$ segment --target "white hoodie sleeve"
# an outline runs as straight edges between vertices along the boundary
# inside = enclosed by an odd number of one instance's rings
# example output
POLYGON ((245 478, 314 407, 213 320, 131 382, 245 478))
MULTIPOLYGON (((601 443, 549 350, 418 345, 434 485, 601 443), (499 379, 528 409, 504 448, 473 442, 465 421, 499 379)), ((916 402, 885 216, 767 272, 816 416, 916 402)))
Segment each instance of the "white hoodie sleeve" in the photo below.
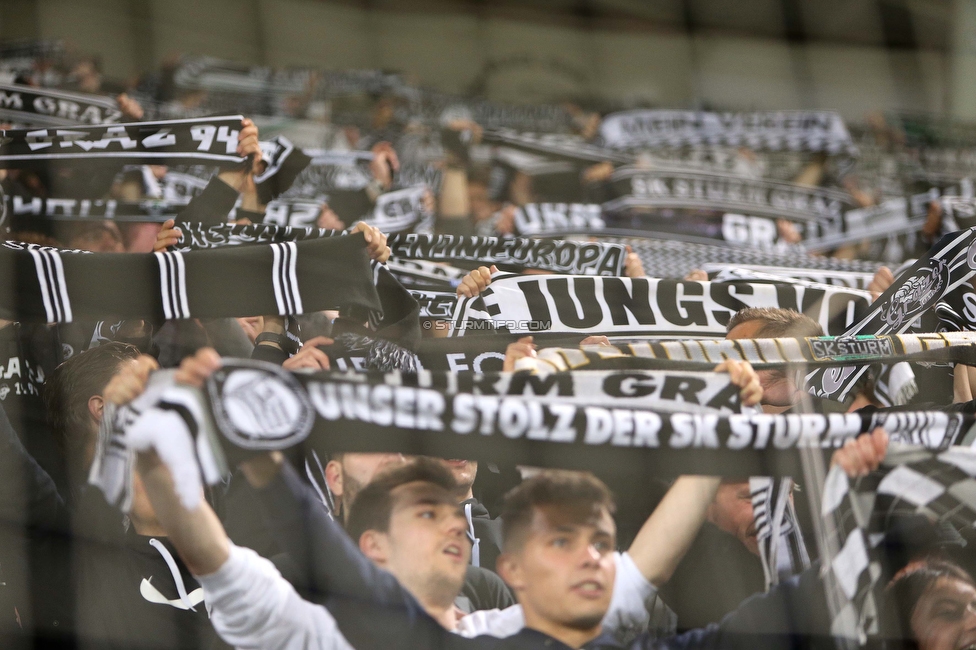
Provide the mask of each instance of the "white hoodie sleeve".
POLYGON ((204 590, 206 604, 210 612, 211 622, 219 635, 225 642, 241 650, 273 648, 284 650, 353 650, 340 632, 333 618, 325 608, 302 599, 271 562, 249 549, 231 545, 229 558, 214 574, 196 577, 204 590))
MULTIPOLYGON (((603 620, 604 630, 610 631, 618 639, 630 640, 649 628, 651 621, 650 611, 655 609, 655 620, 661 616, 657 589, 647 580, 627 553, 615 553, 616 575, 610 606, 603 620)), ((524 618, 520 604, 501 610, 497 609, 478 611, 461 618, 457 631, 464 637, 487 635, 503 638, 515 634, 524 627, 524 618)), ((656 620, 654 628, 660 628, 661 624, 656 620)))

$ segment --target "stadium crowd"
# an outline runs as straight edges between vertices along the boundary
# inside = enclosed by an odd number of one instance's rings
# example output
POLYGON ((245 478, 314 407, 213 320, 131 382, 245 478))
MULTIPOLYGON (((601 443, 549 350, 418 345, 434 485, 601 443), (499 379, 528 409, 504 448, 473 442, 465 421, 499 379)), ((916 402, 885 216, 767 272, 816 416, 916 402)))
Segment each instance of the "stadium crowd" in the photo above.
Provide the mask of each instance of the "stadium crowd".
POLYGON ((0 535, 0 637, 4 648, 725 648, 874 647, 961 650, 976 649, 976 373, 976 228, 971 227, 976 146, 961 129, 887 114, 850 128, 831 111, 744 113, 631 109, 577 103, 523 108, 439 94, 378 71, 258 70, 219 60, 183 57, 120 88, 102 79, 99 60, 38 42, 0 49, 0 185, 3 191, 0 312, 0 535))

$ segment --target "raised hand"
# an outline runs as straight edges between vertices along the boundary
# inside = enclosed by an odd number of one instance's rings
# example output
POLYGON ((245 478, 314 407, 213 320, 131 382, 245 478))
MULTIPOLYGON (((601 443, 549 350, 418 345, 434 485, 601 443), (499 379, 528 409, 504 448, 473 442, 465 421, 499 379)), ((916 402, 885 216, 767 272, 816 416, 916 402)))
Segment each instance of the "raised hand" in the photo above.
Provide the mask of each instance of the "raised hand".
POLYGON ((873 471, 877 470, 886 455, 889 444, 889 436, 883 428, 877 427, 869 434, 859 436, 846 442, 843 447, 834 453, 831 461, 831 465, 839 465, 849 477, 854 478, 866 475, 873 471))
POLYGON ((521 358, 537 356, 537 347, 533 342, 533 336, 521 337, 517 342, 509 344, 506 349, 505 358, 503 364, 503 371, 508 372, 514 371, 516 362, 521 358))
POLYGON ((384 264, 389 258, 391 254, 391 250, 387 244, 387 236, 377 228, 361 221, 355 224, 351 230, 352 233, 363 232, 367 247, 367 251, 371 259, 384 264))
POLYGON ((317 347, 323 345, 330 345, 334 343, 333 339, 322 336, 317 336, 305 342, 300 351, 282 363, 282 368, 289 370, 295 370, 303 368, 307 368, 315 370, 330 370, 330 361, 328 355, 317 347))
POLYGON ((491 282, 491 275, 497 271, 496 265, 492 265, 490 268, 482 266, 472 271, 465 276, 456 290, 457 296, 471 298, 478 296, 491 282))
POLYGON ((182 231, 175 226, 175 220, 169 219, 163 223, 161 228, 157 234, 153 247, 153 252, 164 252, 170 247, 176 245, 182 237, 182 231))
POLYGON ((754 406, 760 403, 763 395, 763 390, 758 375, 749 362, 727 359, 715 368, 715 372, 727 372, 730 376, 730 382, 740 388, 740 396, 743 406, 754 406))

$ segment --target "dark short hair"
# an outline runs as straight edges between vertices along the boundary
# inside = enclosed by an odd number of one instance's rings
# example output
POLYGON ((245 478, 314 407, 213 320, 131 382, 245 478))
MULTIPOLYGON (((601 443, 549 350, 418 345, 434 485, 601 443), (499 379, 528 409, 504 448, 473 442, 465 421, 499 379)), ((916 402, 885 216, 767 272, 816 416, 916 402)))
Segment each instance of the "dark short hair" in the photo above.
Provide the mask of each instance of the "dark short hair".
POLYGON ((49 421, 56 440, 63 452, 70 472, 84 471, 84 450, 91 436, 88 405, 89 398, 102 393, 123 362, 137 358, 140 353, 138 348, 127 343, 109 342, 69 358, 54 370, 44 386, 44 397, 49 421))
POLYGON ((976 582, 968 572, 950 560, 942 557, 935 556, 926 558, 911 564, 893 579, 885 589, 885 605, 882 611, 881 628, 886 637, 893 638, 914 639, 910 627, 910 621, 921 597, 941 578, 952 578, 976 587, 976 582))
POLYGON ((756 333, 756 338, 798 338, 823 336, 824 332, 821 325, 806 315, 790 309, 763 307, 750 307, 739 310, 732 318, 727 325, 727 333, 732 331, 737 326, 746 322, 760 321, 764 323, 756 333))
POLYGON ((440 463, 430 458, 421 457, 411 462, 379 473, 356 495, 349 509, 349 516, 346 528, 351 538, 357 542, 364 532, 371 530, 382 532, 388 532, 393 508, 392 492, 399 486, 415 482, 429 483, 443 489, 453 497, 458 488, 452 473, 440 463))
POLYGON ((506 552, 519 547, 524 540, 525 531, 530 527, 535 508, 550 506, 572 506, 581 507, 580 511, 590 513, 600 508, 604 508, 612 515, 615 511, 614 497, 604 483, 590 473, 564 470, 544 470, 524 481, 506 494, 501 516, 502 524, 503 546, 506 552))

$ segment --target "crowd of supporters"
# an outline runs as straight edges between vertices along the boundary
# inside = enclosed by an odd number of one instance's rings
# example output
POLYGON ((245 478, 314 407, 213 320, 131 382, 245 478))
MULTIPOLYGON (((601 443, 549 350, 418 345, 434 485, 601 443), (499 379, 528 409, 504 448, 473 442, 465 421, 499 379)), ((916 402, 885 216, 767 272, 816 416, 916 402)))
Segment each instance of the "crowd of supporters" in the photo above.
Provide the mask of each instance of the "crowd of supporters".
POLYGON ((975 418, 976 234, 971 225, 976 146, 962 129, 879 114, 849 129, 835 113, 705 113, 566 104, 523 108, 442 95, 381 72, 259 71, 212 59, 182 58, 118 87, 102 79, 98 60, 37 43, 0 51, 0 185, 4 195, 0 331, 0 642, 4 648, 781 648, 864 645, 945 650, 976 649, 976 455, 971 454, 975 418), (190 158, 219 140, 227 150, 193 165, 190 158), (137 132, 167 143, 155 159, 137 132))

